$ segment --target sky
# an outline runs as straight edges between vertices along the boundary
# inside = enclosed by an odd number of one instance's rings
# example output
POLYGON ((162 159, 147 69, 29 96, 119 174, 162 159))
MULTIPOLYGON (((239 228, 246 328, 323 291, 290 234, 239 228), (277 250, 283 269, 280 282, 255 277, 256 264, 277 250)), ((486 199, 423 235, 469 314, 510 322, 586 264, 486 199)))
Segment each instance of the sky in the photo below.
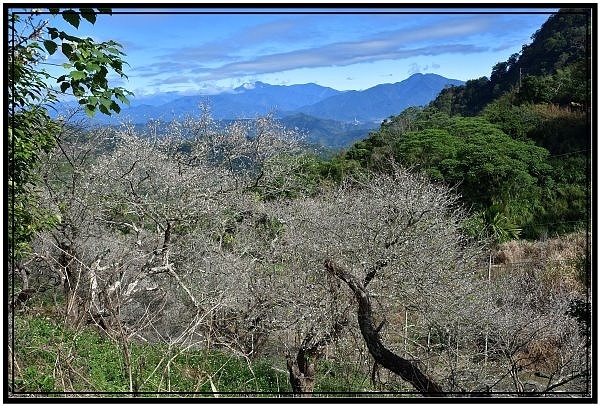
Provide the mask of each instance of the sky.
MULTIPOLYGON (((51 20, 50 25, 82 37, 90 36, 97 41, 113 40, 122 44, 125 54, 127 81, 112 77, 111 85, 124 87, 141 97, 158 93, 175 92, 186 94, 215 94, 260 81, 275 85, 314 83, 340 90, 363 90, 382 83, 397 83, 416 73, 433 73, 453 79, 468 80, 490 75, 493 66, 519 51, 557 8, 468 9, 464 8, 414 9, 399 6, 369 9, 335 8, 270 9, 262 8, 236 9, 194 8, 131 9, 113 8, 113 16, 101 15, 93 26, 83 19, 77 31, 61 19, 51 20)), ((49 63, 63 63, 58 52, 48 59, 49 63)))

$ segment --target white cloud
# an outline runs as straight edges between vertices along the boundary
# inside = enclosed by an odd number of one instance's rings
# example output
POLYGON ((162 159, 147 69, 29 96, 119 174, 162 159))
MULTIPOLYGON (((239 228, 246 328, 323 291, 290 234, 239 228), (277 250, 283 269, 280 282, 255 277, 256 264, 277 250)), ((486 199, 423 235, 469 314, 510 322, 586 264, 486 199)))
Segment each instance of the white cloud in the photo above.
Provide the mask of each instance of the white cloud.
POLYGON ((302 42, 302 19, 296 20, 288 19, 275 21, 246 28, 222 40, 205 43, 200 46, 175 49, 159 58, 159 62, 138 68, 146 76, 172 71, 180 74, 184 72, 200 74, 199 80, 213 80, 286 71, 303 68, 342 66, 386 60, 396 60, 423 55, 437 55, 445 53, 474 53, 486 51, 487 47, 478 46, 466 41, 461 41, 464 37, 487 29, 490 25, 489 18, 479 16, 461 17, 454 16, 431 25, 376 32, 358 40, 332 42, 310 47, 306 46, 296 49, 302 42), (286 44, 286 48, 292 50, 281 51, 281 47, 272 47, 274 43, 286 44), (255 48, 254 53, 248 51, 255 48))

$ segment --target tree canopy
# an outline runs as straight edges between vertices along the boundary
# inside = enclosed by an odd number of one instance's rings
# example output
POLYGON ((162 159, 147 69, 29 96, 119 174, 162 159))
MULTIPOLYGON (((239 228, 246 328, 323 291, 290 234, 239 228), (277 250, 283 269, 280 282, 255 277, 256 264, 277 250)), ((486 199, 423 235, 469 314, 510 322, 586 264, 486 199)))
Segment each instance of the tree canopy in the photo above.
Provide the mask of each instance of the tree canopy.
POLYGON ((61 124, 50 117, 49 111, 58 101, 61 94, 72 94, 90 117, 97 111, 105 114, 118 113, 120 109, 119 103, 127 103, 130 92, 120 87, 110 87, 107 77, 111 71, 126 79, 123 69, 125 63, 122 59, 121 45, 113 41, 97 42, 90 38, 81 38, 51 26, 50 19, 42 20, 41 16, 61 17, 77 30, 82 20, 94 25, 99 14, 110 14, 110 9, 100 8, 96 9, 82 8, 78 10, 51 8, 44 12, 40 10, 11 11, 8 16, 8 27, 9 37, 7 53, 8 69, 8 151, 9 237, 9 252, 18 256, 24 255, 36 230, 55 223, 56 219, 40 211, 35 204, 36 199, 35 186, 37 180, 36 171, 40 154, 51 150, 60 136, 61 124), (66 73, 55 78, 48 72, 46 58, 59 50, 67 61, 61 65, 66 73))
POLYGON ((489 79, 484 77, 467 81, 465 85, 450 87, 441 92, 431 105, 446 113, 472 116, 480 113, 487 104, 511 90, 518 92, 521 102, 548 102, 567 105, 571 102, 588 105, 590 100, 590 66, 591 60, 590 11, 581 9, 561 9, 558 13, 552 14, 537 32, 532 35, 532 42, 523 46, 521 52, 512 55, 505 61, 498 62, 492 69, 489 79))
POLYGON ((533 41, 517 53, 492 67, 490 78, 484 77, 467 81, 464 85, 445 88, 426 108, 412 107, 384 121, 378 131, 372 132, 368 138, 354 144, 344 155, 347 161, 357 162, 363 167, 386 171, 386 161, 393 159, 425 172, 431 179, 458 187, 465 202, 481 214, 489 222, 505 216, 507 223, 523 229, 523 236, 535 238, 548 232, 562 232, 579 228, 589 220, 588 202, 590 185, 590 120, 589 103, 591 95, 590 80, 590 63, 589 10, 564 9, 550 17, 532 37, 533 41))

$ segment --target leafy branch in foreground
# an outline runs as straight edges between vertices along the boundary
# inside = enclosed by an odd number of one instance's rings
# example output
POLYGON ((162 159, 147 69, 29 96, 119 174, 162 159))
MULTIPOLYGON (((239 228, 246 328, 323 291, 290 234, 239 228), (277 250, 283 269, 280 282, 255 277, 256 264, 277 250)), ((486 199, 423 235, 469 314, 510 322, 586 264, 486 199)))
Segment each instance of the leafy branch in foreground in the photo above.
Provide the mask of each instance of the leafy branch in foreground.
MULTIPOLYGON (((120 44, 113 41, 98 43, 90 38, 81 38, 50 26, 50 20, 40 20, 41 10, 17 11, 11 9, 8 18, 8 45, 7 49, 8 71, 8 143, 9 159, 8 164, 9 220, 9 253, 11 257, 22 258, 28 251, 29 244, 37 230, 56 224, 58 219, 40 211, 36 204, 37 197, 36 186, 38 179, 36 174, 41 154, 51 151, 59 139, 63 126, 51 118, 48 111, 59 101, 59 95, 69 92, 83 105, 88 116, 93 116, 97 110, 105 114, 118 113, 120 109, 118 102, 129 104, 127 96, 133 93, 119 87, 110 87, 107 76, 113 71, 122 78, 127 78, 123 71, 124 62, 120 44), (68 73, 55 78, 60 90, 55 89, 50 83, 53 78, 46 68, 51 65, 46 62, 47 57, 56 53, 59 48, 68 61, 61 65, 68 73)), ((98 14, 110 13, 110 9, 96 9, 82 8, 78 12, 71 9, 63 10, 55 8, 49 10, 49 15, 61 17, 77 29, 82 18, 94 25, 98 14)))

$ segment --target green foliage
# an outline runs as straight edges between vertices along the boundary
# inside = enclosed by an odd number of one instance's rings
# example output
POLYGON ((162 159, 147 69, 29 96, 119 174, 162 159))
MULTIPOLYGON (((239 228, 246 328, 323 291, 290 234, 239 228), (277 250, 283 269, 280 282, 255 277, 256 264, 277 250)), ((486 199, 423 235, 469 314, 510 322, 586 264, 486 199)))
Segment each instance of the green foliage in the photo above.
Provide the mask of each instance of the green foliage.
POLYGON ((410 166, 417 166, 433 179, 453 185, 459 185, 459 190, 468 202, 482 208, 501 202, 507 203, 513 199, 518 199, 524 191, 529 190, 537 185, 538 177, 549 169, 545 161, 548 154, 544 149, 535 146, 531 143, 514 140, 483 118, 468 118, 456 117, 451 125, 442 127, 407 133, 398 138, 392 146, 396 160, 410 166))
MULTIPOLYGON (((17 316, 15 318, 15 335, 14 360, 18 365, 13 378, 16 392, 70 392, 81 391, 130 393, 129 374, 123 346, 91 328, 76 331, 67 329, 47 319, 17 316)), ((193 350, 181 351, 177 348, 170 348, 159 344, 155 345, 131 343, 126 346, 129 354, 133 382, 139 392, 186 392, 212 394, 211 380, 216 389, 221 392, 243 392, 272 393, 290 391, 287 374, 273 368, 274 361, 269 359, 259 359, 250 364, 244 359, 221 351, 193 350)))
POLYGON ((459 162, 457 161, 459 150, 461 146, 457 139, 446 130, 438 129, 427 129, 417 132, 411 132, 404 134, 395 146, 396 157, 407 166, 411 167, 414 166, 420 168, 434 181, 448 181, 452 182, 458 175, 454 173, 459 162))
POLYGON ((40 391, 44 392, 79 391, 125 391, 127 387, 124 377, 123 359, 115 344, 101 337, 91 330, 85 330, 78 333, 74 331, 65 329, 47 319, 35 318, 23 318, 15 315, 15 361, 19 364, 25 366, 36 373, 23 374, 15 376, 15 390, 20 391, 40 391), (62 387, 59 381, 53 380, 58 372, 64 372, 60 368, 70 368, 73 375, 71 388, 62 387))
POLYGON ((566 233, 584 227, 590 216, 589 199, 589 191, 591 187, 589 171, 590 167, 590 146, 589 129, 586 116, 583 112, 550 104, 513 104, 514 99, 505 96, 488 105, 482 114, 490 121, 495 123, 514 139, 532 140, 539 146, 546 148, 551 155, 547 161, 551 168, 543 179, 538 197, 526 200, 531 207, 530 214, 531 219, 527 224, 523 224, 523 235, 528 236, 544 235, 548 233, 566 233))
POLYGON ((464 225, 465 231, 473 237, 483 240, 488 239, 496 244, 500 244, 512 240, 519 238, 522 230, 517 226, 503 213, 495 205, 486 210, 482 210, 477 212, 466 221, 464 225))
POLYGON ((589 10, 564 9, 550 17, 532 37, 533 41, 529 45, 524 45, 520 53, 511 55, 507 61, 497 63, 492 69, 490 78, 481 78, 467 81, 464 85, 444 89, 430 105, 450 115, 458 115, 471 116, 479 114, 490 102, 507 93, 518 91, 520 103, 555 103, 566 105, 572 102, 589 106, 590 96, 590 45, 593 41, 589 38, 590 16, 589 10))
POLYGON ((541 76, 526 75, 522 80, 522 85, 519 93, 521 100, 533 103, 549 103, 556 97, 556 84, 551 75, 541 76))
POLYGON ((515 105, 511 94, 507 94, 488 104, 482 112, 482 116, 491 123, 496 125, 505 133, 513 139, 527 141, 530 133, 540 125, 542 121, 541 117, 533 111, 530 105, 515 105))
POLYGON ((457 186, 463 200, 478 213, 469 227, 479 228, 474 224, 481 220, 480 231, 500 239, 512 238, 521 229, 520 236, 531 238, 551 232, 570 232, 589 222, 590 155, 589 120, 590 85, 589 10, 564 9, 550 17, 532 38, 533 42, 493 67, 491 76, 467 81, 465 85, 445 88, 425 109, 411 108, 385 121, 379 130, 351 147, 346 154, 347 159, 373 170, 386 171, 390 158, 426 173, 431 179, 457 186))
MULTIPOLYGON (((47 25, 48 21, 40 21, 34 12, 13 12, 8 15, 8 29, 9 35, 7 59, 8 63, 8 171, 9 223, 9 253, 18 259, 26 255, 29 243, 36 231, 55 224, 57 219, 37 207, 35 185, 38 180, 36 170, 41 155, 53 150, 63 127, 49 117, 48 110, 57 101, 59 93, 66 93, 69 89, 90 116, 97 111, 107 114, 121 111, 117 102, 128 103, 127 95, 131 93, 119 87, 110 88, 106 76, 112 71, 124 78, 122 55, 118 44, 113 41, 98 43, 89 38, 82 39, 47 25), (68 61, 63 66, 69 72, 55 79, 45 70, 46 56, 56 53, 59 48, 68 61), (51 86, 51 78, 60 86, 60 92, 51 86)), ((66 21, 78 29, 81 18, 93 24, 98 12, 108 12, 108 9, 81 9, 77 12, 73 10, 50 9, 50 14, 59 15, 66 21)))
POLYGON ((320 360, 316 369, 315 387, 314 389, 316 393, 321 392, 360 392, 365 390, 365 388, 371 388, 371 384, 367 375, 354 364, 345 363, 341 360, 332 361, 328 360, 320 360))
POLYGON ((542 146, 550 151, 552 155, 560 155, 574 153, 589 152, 591 142, 590 135, 590 129, 587 115, 581 112, 546 104, 547 105, 534 105, 530 107, 533 112, 538 118, 539 124, 530 130, 527 135, 531 139, 538 145, 542 146))
POLYGON ((590 10, 576 9, 561 9, 559 13, 553 14, 532 37, 532 43, 523 46, 521 54, 520 61, 526 73, 534 75, 543 75, 550 74, 575 62, 585 56, 586 48, 591 42, 589 37, 590 17, 590 10))
POLYGON ((54 147, 54 134, 58 129, 57 124, 51 120, 44 109, 19 110, 8 117, 8 185, 9 210, 8 241, 11 252, 18 258, 26 255, 29 249, 29 244, 37 229, 51 226, 56 222, 57 218, 46 213, 36 205, 35 190, 35 183, 37 179, 35 171, 41 154, 48 152, 54 147))
MULTIPOLYGON (((123 62, 120 56, 125 54, 120 51, 121 45, 113 41, 101 43, 96 43, 90 38, 83 39, 65 35, 61 32, 49 30, 51 38, 59 38, 63 41, 61 48, 63 53, 67 58, 69 62, 62 65, 65 69, 70 70, 67 74, 59 76, 56 80, 64 94, 70 87, 72 94, 79 99, 79 104, 83 105, 87 115, 91 117, 98 111, 110 115, 112 111, 116 113, 120 113, 120 107, 117 101, 129 105, 129 101, 126 96, 132 94, 125 89, 118 87, 111 89, 108 84, 107 76, 110 68, 122 77, 127 77, 123 72, 123 62), (74 41, 74 44, 63 42, 67 40, 74 41)), ((52 41, 45 41, 44 45, 51 55, 58 45, 52 41)))
POLYGON ((518 94, 520 102, 537 103, 552 103, 567 106, 572 104, 579 105, 585 105, 589 104, 590 98, 590 80, 587 76, 587 71, 582 58, 582 60, 558 70, 554 74, 540 75, 536 76, 532 75, 527 75, 523 77, 522 84, 518 94))
MULTIPOLYGON (((431 107, 418 112, 414 111, 383 123, 380 130, 362 142, 355 144, 345 155, 372 169, 386 171, 386 166, 377 161, 380 156, 390 157, 406 166, 425 173, 430 179, 456 187, 465 204, 484 214, 482 218, 485 222, 486 235, 497 234, 501 239, 518 236, 518 229, 535 220, 536 212, 540 210, 543 189, 546 185, 551 167, 548 162, 548 151, 536 145, 525 137, 521 140, 512 138, 484 117, 452 117, 431 107), (498 230, 493 230, 494 224, 498 224, 498 230), (411 128, 419 129, 415 131, 406 131, 411 128), (503 228, 507 234, 500 233, 503 228)), ((510 109, 498 104, 488 110, 490 116, 497 118, 509 115, 510 109)), ((513 120, 505 119, 506 127, 514 131, 513 120)))
POLYGON ((542 208, 536 213, 534 224, 525 228, 526 234, 535 234, 554 233, 563 234, 587 227, 591 218, 590 196, 591 184, 588 159, 585 154, 573 154, 566 156, 553 158, 549 161, 552 167, 551 174, 542 192, 541 204, 542 208))
POLYGON ((13 215, 9 217, 8 226, 8 244, 17 261, 30 253, 30 246, 29 242, 33 239, 37 231, 41 229, 48 229, 54 227, 62 220, 59 214, 51 214, 38 206, 36 197, 33 193, 29 193, 25 188, 23 193, 15 194, 8 211, 13 215))
POLYGON ((430 106, 450 115, 459 115, 472 116, 478 114, 489 102, 493 100, 493 92, 494 84, 486 77, 482 77, 477 79, 468 80, 465 85, 450 87, 442 90, 437 98, 430 103, 430 106))
MULTIPOLYGON (((59 392, 91 391, 100 394, 104 392, 130 393, 129 372, 124 354, 124 347, 91 327, 78 330, 70 330, 48 319, 15 315, 15 335, 14 360, 19 366, 15 371, 14 381, 16 392, 59 392)), ((178 348, 155 344, 129 343, 127 347, 130 359, 133 382, 139 392, 188 392, 212 396, 213 386, 220 392, 250 392, 259 396, 290 391, 289 377, 282 366, 283 361, 269 358, 258 358, 250 363, 245 359, 219 350, 190 349, 182 351, 178 348)), ((359 366, 338 361, 322 360, 317 364, 315 392, 357 392, 371 387, 368 377, 359 366)))

